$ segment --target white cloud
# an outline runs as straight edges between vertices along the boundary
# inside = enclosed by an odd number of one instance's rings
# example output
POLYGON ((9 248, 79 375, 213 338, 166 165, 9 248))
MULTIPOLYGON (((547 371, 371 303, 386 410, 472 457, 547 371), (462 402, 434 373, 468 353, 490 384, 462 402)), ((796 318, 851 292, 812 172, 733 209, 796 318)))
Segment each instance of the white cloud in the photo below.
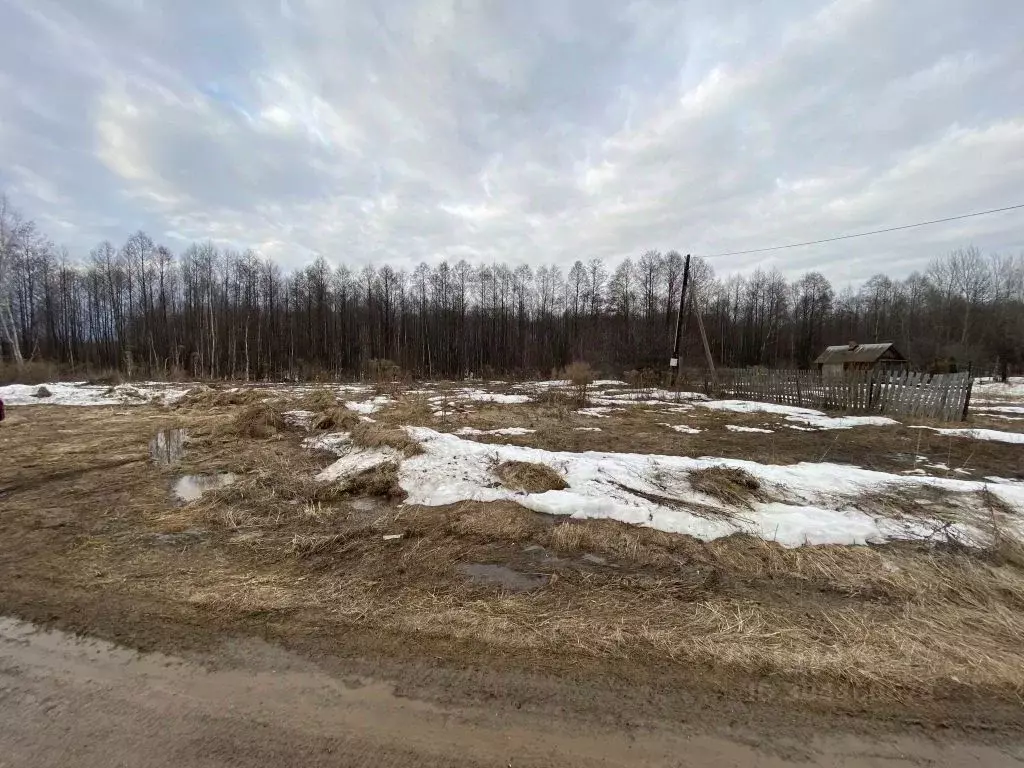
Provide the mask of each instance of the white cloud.
MULTIPOLYGON (((82 254, 103 236, 119 240, 141 226, 175 246, 193 237, 260 249, 292 267, 320 254, 356 266, 388 260, 400 267, 443 257, 562 264, 597 256, 612 260, 658 247, 706 254, 816 238, 1017 203, 1024 166, 1024 52, 1015 33, 1024 24, 1024 7, 966 0, 730 2, 654 0, 501 4, 428 0, 405 3, 324 3, 317 0, 108 0, 85 7, 56 0, 7 0, 0 13, 0 152, 19 161, 0 171, 0 182, 30 216, 62 225, 54 235, 82 254)), ((907 273, 938 253, 972 242, 985 249, 1024 249, 1024 216, 1012 214, 800 250, 717 260, 721 273, 771 263, 793 274, 814 267, 840 281, 863 279, 876 270, 907 273)))

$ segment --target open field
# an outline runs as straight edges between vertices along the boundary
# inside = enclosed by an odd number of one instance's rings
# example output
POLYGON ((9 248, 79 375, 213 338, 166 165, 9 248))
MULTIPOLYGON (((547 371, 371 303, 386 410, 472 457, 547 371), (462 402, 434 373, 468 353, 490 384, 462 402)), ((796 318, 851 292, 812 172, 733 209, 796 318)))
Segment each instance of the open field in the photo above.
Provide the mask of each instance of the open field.
MULTIPOLYGON (((1023 449, 1011 440, 983 439, 912 427, 941 425, 857 422, 794 409, 629 389, 614 382, 598 382, 581 411, 561 384, 214 388, 176 384, 153 403, 154 388, 139 384, 138 397, 103 391, 109 405, 14 404, 0 430, 0 612, 92 634, 139 648, 176 652, 202 651, 230 636, 255 635, 307 654, 373 665, 408 663, 573 680, 582 698, 618 685, 633 691, 637 712, 672 718, 696 706, 707 713, 759 706, 815 717, 845 713, 876 721, 1016 731, 1024 687, 1023 449), (149 443, 163 434, 155 462, 149 443)), ((1024 432, 1024 424, 981 413, 963 427, 1012 435, 1024 432)), ((486 695, 472 686, 454 695, 486 695)))

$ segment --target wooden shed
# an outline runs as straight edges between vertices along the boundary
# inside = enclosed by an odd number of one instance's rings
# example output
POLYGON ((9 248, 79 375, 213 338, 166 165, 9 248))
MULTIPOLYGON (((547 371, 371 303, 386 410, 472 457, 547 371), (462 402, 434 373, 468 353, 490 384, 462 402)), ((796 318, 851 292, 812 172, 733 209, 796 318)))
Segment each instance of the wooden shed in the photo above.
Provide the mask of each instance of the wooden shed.
POLYGON ((848 371, 860 371, 880 369, 895 371, 909 369, 910 363, 891 342, 862 344, 852 341, 844 345, 829 346, 814 362, 822 374, 828 376, 839 376, 848 371))

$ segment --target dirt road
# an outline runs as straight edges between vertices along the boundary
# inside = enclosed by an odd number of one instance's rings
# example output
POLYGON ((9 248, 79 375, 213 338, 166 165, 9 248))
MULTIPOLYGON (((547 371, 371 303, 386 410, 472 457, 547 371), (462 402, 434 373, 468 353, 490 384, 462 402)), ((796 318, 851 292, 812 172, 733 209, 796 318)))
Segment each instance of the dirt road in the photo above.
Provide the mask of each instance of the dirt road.
POLYGON ((216 657, 201 661, 130 651, 104 642, 39 630, 24 622, 6 619, 0 621, 0 766, 334 766, 509 766, 766 766, 815 765, 854 768, 915 765, 1007 766, 1024 764, 1024 748, 946 741, 912 735, 880 738, 834 733, 798 745, 736 729, 731 736, 699 732, 679 723, 627 728, 562 712, 520 710, 497 695, 492 705, 460 707, 395 695, 390 684, 341 676, 270 645, 248 640, 227 645, 216 657))

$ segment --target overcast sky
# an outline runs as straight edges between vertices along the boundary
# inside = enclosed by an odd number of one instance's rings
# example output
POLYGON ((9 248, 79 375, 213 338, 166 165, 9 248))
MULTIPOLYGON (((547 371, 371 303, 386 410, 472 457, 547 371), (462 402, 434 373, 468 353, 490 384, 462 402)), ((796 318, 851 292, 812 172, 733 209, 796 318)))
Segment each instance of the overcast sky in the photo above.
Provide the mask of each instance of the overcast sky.
MULTIPOLYGON (((176 250, 197 239, 254 248, 294 268, 321 254, 334 262, 412 264, 444 258, 571 265, 576 258, 637 256, 648 248, 707 254, 831 236, 1024 202, 1024 3, 1020 0, 407 0, 0 0, 0 187, 55 240, 81 256, 105 237, 118 243, 139 227, 176 250)), ((1024 252, 1024 210, 894 234, 766 254, 714 259, 718 273, 775 265, 790 275, 817 268, 837 282, 858 281, 879 270, 902 276, 955 247, 974 244, 986 251, 1024 252)))

